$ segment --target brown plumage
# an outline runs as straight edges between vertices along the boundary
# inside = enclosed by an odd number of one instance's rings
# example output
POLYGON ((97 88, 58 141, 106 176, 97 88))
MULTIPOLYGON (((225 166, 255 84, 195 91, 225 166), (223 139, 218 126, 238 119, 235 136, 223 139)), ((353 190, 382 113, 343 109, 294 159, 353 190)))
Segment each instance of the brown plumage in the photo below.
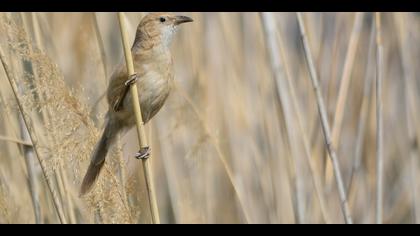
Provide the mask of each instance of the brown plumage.
MULTIPOLYGON (((178 25, 187 22, 192 22, 191 18, 184 16, 177 16, 167 13, 152 13, 145 16, 141 21, 138 26, 134 43, 131 50, 136 74, 139 99, 141 107, 143 120, 145 124, 160 110, 167 98, 171 89, 172 81, 174 76, 172 59, 169 47, 172 37, 175 32, 178 25)), ((135 118, 133 110, 131 95, 128 91, 126 83, 128 76, 125 62, 121 62, 111 76, 107 91, 107 99, 109 106, 109 110, 106 116, 105 128, 99 141, 96 146, 91 158, 91 162, 82 183, 80 194, 84 195, 90 190, 99 175, 100 171, 104 164, 107 153, 117 134, 122 131, 130 128, 135 125, 135 118)))

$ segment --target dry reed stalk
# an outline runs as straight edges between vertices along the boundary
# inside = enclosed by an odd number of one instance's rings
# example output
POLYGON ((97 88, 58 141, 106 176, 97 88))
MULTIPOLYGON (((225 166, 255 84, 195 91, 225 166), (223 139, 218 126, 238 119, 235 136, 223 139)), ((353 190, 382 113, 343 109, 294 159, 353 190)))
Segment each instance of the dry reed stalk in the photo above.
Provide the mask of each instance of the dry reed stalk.
MULTIPOLYGON (((35 172, 33 147, 32 143, 29 149, 28 146, 23 147, 24 153, 25 163, 28 175, 28 184, 32 202, 36 224, 41 224, 41 213, 39 199, 39 188, 37 183, 38 179, 35 172)), ((30 139, 28 132, 26 128, 25 123, 22 119, 22 117, 19 117, 19 123, 22 139, 26 140, 30 139)), ((24 19, 23 13, 20 13, 21 19, 24 26, 26 25, 24 19)))
MULTIPOLYGON (((297 98, 293 83, 292 77, 289 75, 286 76, 288 84, 288 90, 289 88, 293 108, 296 115, 299 131, 301 135, 304 148, 305 156, 307 162, 309 167, 312 181, 314 187, 321 212, 322 217, 325 223, 329 224, 331 222, 327 208, 326 199, 324 195, 324 191, 322 185, 321 175, 314 158, 316 158, 311 154, 311 150, 308 137, 303 126, 301 111, 297 102, 297 98)), ((282 49, 283 57, 283 61, 286 62, 285 58, 287 58, 284 53, 284 50, 282 49)), ((288 74, 287 64, 285 63, 286 74, 288 74)))
POLYGON ((407 13, 393 13, 394 21, 399 32, 397 33, 399 46, 399 50, 401 58, 401 64, 403 72, 404 84, 404 89, 406 125, 409 144, 409 158, 411 162, 411 166, 410 170, 411 174, 411 195, 413 207, 414 222, 419 225, 420 221, 420 206, 418 202, 418 187, 417 174, 418 163, 417 158, 419 137, 419 133, 416 132, 415 123, 417 119, 417 114, 415 102, 416 100, 413 93, 413 88, 417 85, 413 84, 415 77, 415 75, 413 70, 412 57, 410 57, 410 51, 408 37, 411 31, 406 28, 407 13))
MULTIPOLYGON (((118 189, 117 187, 116 191, 121 201, 125 211, 127 223, 133 223, 133 220, 131 215, 131 211, 129 207, 126 193, 125 189, 122 188, 118 189)), ((114 173, 116 171, 110 170, 112 169, 106 166, 105 169, 105 170, 110 178, 109 178, 112 184, 112 186, 119 186, 120 184, 118 182, 117 178, 114 173)))
POLYGON ((226 158, 221 149, 217 143, 217 141, 213 138, 212 133, 207 125, 204 121, 204 118, 200 115, 199 111, 191 99, 175 82, 175 86, 176 90, 185 100, 191 108, 193 112, 197 117, 204 131, 209 137, 210 142, 215 149, 218 157, 222 164, 224 168, 238 200, 240 210, 242 211, 245 223, 250 223, 250 216, 245 206, 244 200, 237 186, 233 172, 229 166, 226 158))
POLYGON ((383 220, 383 171, 384 167, 383 152, 383 118, 382 114, 383 110, 382 97, 382 91, 383 69, 383 51, 381 25, 381 16, 379 12, 375 12, 376 42, 377 52, 376 57, 376 118, 377 122, 376 141, 376 161, 377 159, 376 168, 376 220, 376 224, 382 224, 383 220))
MULTIPOLYGON (((125 208, 129 209, 129 203, 126 188, 126 165, 123 154, 122 150, 121 135, 118 135, 115 142, 116 154, 118 158, 118 162, 120 170, 120 174, 121 190, 123 193, 123 200, 125 208)), ((103 39, 99 29, 99 26, 96 13, 91 14, 92 18, 93 26, 95 33, 95 37, 97 41, 103 72, 105 82, 107 82, 108 75, 106 59, 105 48, 103 43, 103 39)), ((96 102, 93 108, 94 110, 98 104, 96 102)), ((98 99, 98 103, 99 101, 105 96, 102 96, 98 99)))
MULTIPOLYGON (((336 105, 335 109, 334 118, 331 137, 332 144, 335 150, 338 150, 340 143, 340 137, 345 110, 347 98, 351 80, 351 75, 354 63, 361 31, 363 25, 364 13, 357 12, 355 13, 353 26, 346 54, 343 72, 340 80, 340 84, 338 96, 336 105)), ((327 184, 331 182, 333 173, 332 173, 330 160, 327 158, 326 174, 326 178, 327 184)))
MULTIPOLYGON (((19 222, 13 219, 16 212, 19 206, 17 203, 21 203, 24 194, 19 193, 15 198, 13 195, 13 189, 17 189, 10 183, 16 183, 17 179, 23 177, 25 182, 20 186, 28 186, 32 203, 26 204, 32 206, 29 210, 34 210, 33 197, 37 197, 32 193, 37 192, 31 190, 29 185, 28 170, 25 166, 27 161, 24 151, 30 149, 26 148, 32 146, 16 145, 14 142, 6 141, 1 143, 0 147, 1 151, 1 159, 7 162, 2 162, 0 170, 0 222, 5 223, 12 223, 19 222), (13 177, 13 179, 9 179, 5 175, 7 168, 13 172, 18 172, 19 177, 13 177), (13 162, 15 160, 22 169, 16 168, 13 162)), ((20 129, 20 124, 18 123, 21 119, 21 117, 16 109, 16 102, 6 102, 7 97, 13 96, 10 87, 5 80, 1 80, 5 83, 2 83, 0 95, 0 102, 3 106, 0 115, 3 121, 1 125, 2 132, 6 135, 15 134, 12 136, 23 136, 19 133, 20 129)))
MULTIPOLYGON (((249 114, 265 114, 258 117, 258 122, 262 122, 262 130, 264 137, 261 141, 265 145, 261 148, 259 144, 259 140, 256 140, 254 147, 255 163, 264 168, 253 174, 260 180, 262 190, 267 193, 270 202, 267 206, 270 222, 297 222, 302 221, 302 215, 304 218, 306 207, 302 205, 302 200, 305 193, 305 186, 299 183, 304 177, 301 171, 296 169, 297 166, 302 166, 302 161, 295 160, 292 155, 292 151, 287 138, 288 133, 280 101, 277 95, 273 71, 271 70, 270 58, 267 50, 263 20, 260 13, 256 13, 254 19, 244 14, 243 20, 243 24, 251 26, 244 28, 243 37, 245 41, 242 49, 246 54, 242 57, 247 58, 242 66, 244 73, 241 77, 248 78, 247 82, 251 84, 251 93, 258 97, 253 105, 249 104, 245 105, 244 109, 249 110, 249 114), (260 47, 253 49, 260 51, 254 56, 250 47, 257 36, 260 47), (290 214, 290 219, 282 217, 287 214, 290 214), (255 88, 260 92, 255 95, 255 88), (281 205, 288 205, 287 210, 281 205), (287 185, 282 189, 283 182, 287 185), (264 97, 270 93, 270 97, 264 97), (282 200, 283 196, 288 200, 282 200), (248 58, 247 54, 252 56, 248 58), (244 69, 248 67, 253 69, 244 69), (280 171, 285 174, 279 174, 280 171), (284 167, 284 171, 280 169, 284 167)), ((239 85, 244 84, 244 81, 240 81, 239 85)), ((245 92, 244 96, 248 96, 245 92)))
POLYGON ((107 66, 107 62, 106 58, 105 49, 102 36, 99 29, 99 26, 96 13, 92 13, 91 16, 92 14, 93 27, 95 32, 95 36, 97 40, 98 44, 98 48, 100 52, 100 55, 103 69, 104 73, 105 82, 107 82, 108 77, 107 76, 108 71, 107 66))
POLYGON ((297 147, 293 139, 292 122, 293 120, 291 116, 289 97, 287 93, 285 80, 281 78, 286 77, 279 53, 280 51, 276 42, 276 29, 275 20, 269 12, 260 13, 260 14, 265 36, 267 52, 273 73, 273 80, 276 88, 275 91, 276 98, 283 112, 279 116, 283 115, 285 122, 284 126, 285 126, 288 139, 286 141, 289 147, 292 160, 291 163, 295 173, 294 183, 294 187, 296 194, 295 204, 296 206, 296 219, 297 223, 304 223, 304 206, 303 191, 304 187, 302 178, 303 178, 299 165, 297 147))
MULTIPOLYGON (((231 14, 227 13, 218 13, 218 21, 220 28, 220 35, 222 40, 226 42, 225 47, 230 56, 226 60, 232 62, 230 68, 226 71, 229 81, 225 85, 229 87, 231 83, 235 88, 236 95, 242 97, 247 97, 247 92, 243 80, 245 71, 241 69, 246 60, 245 55, 246 51, 243 47, 245 38, 242 34, 240 25, 241 15, 240 13, 231 14)), ((268 209, 277 209, 275 199, 276 198, 275 187, 272 180, 272 173, 267 179, 262 169, 267 168, 271 169, 275 167, 269 163, 278 157, 273 154, 270 161, 265 161, 255 142, 252 142, 248 148, 253 150, 253 154, 250 160, 255 167, 254 173, 257 177, 259 192, 258 197, 262 199, 262 203, 268 209), (271 186, 271 192, 266 191, 262 186, 267 185, 271 186)), ((227 152, 223 150, 225 157, 232 156, 233 165, 229 169, 234 169, 239 173, 243 168, 243 160, 240 155, 231 154, 228 148, 227 152)), ((242 119, 247 119, 253 112, 239 103, 234 109, 237 111, 237 115, 242 119)), ((273 222, 275 211, 267 211, 266 214, 269 222, 273 222)), ((230 127, 218 135, 221 137, 229 137, 230 127)), ((206 61, 202 59, 194 63, 197 67, 201 67, 202 64, 206 64, 206 61)), ((200 71, 199 81, 206 77, 201 75, 209 72, 207 71, 200 71)), ((241 189, 243 197, 250 185, 249 185, 241 189)), ((211 57, 209 52, 202 52, 201 57, 204 55, 211 57)), ((249 219, 245 221, 256 223, 256 218, 249 219)), ((252 206, 246 208, 247 214, 252 211, 252 206)), ((250 197, 243 200, 245 204, 252 198, 250 197)), ((210 122, 209 120, 201 120, 202 124, 210 122)), ((225 121, 229 124, 234 119, 228 117, 229 121, 225 121)), ((266 128, 266 120, 262 119, 262 122, 266 128)), ((240 184, 241 180, 235 180, 236 184, 240 184)), ((206 108, 208 104, 200 104, 206 108)), ((191 51, 197 52, 192 46, 191 51)), ((301 213, 305 207, 300 207, 301 213)), ((261 217, 257 220, 266 220, 261 217)), ((202 118, 207 117, 203 114, 202 118)), ((222 148, 222 145, 216 144, 222 148)), ((199 55, 194 57, 200 58, 199 55)), ((255 63, 254 67, 258 67, 255 63)), ((270 170, 269 173, 274 172, 270 170)), ((197 102, 196 105, 200 106, 197 102)), ((214 140, 218 141, 215 137, 214 140)), ((262 25, 258 23, 257 25, 262 25)))
MULTIPOLYGON (((35 171, 34 161, 33 145, 27 146, 29 145, 25 145, 23 148, 24 152, 25 165, 26 165, 28 176, 28 184, 34 211, 35 221, 36 225, 41 223, 41 214, 39 200, 39 189, 37 181, 38 181, 35 171)), ((30 138, 27 130, 26 129, 24 122, 21 117, 20 117, 19 121, 21 129, 22 138, 26 140, 30 138)))
MULTIPOLYGON (((197 24, 180 34, 173 44, 173 55, 184 55, 176 63, 177 82, 204 120, 199 120, 190 106, 177 91, 169 97, 168 103, 152 124, 154 153, 153 166, 161 220, 168 223, 224 223, 245 222, 241 208, 243 204, 251 222, 291 223, 297 219, 295 175, 303 172, 305 208, 304 222, 323 223, 322 210, 307 160, 309 154, 320 174, 325 174, 323 158, 329 158, 324 144, 323 133, 309 75, 294 13, 274 14, 278 35, 277 43, 287 81, 286 87, 292 122, 287 121, 275 96, 275 85, 260 18, 258 13, 197 13, 197 24), (296 171, 291 159, 295 158, 287 142, 297 144, 300 172, 296 171), (211 135, 207 135, 202 127, 206 126, 211 135), (227 175, 224 168, 228 168, 233 176, 227 175), (309 144, 307 148, 304 140, 310 137, 309 144), (286 129, 293 130, 292 138, 286 129), (235 181, 233 189, 229 177, 235 181), (218 146, 222 155, 215 150, 218 146)), ((34 55, 29 55, 17 13, 9 13, 11 20, 4 19, 5 13, 0 21, 1 32, 0 39, 8 64, 16 79, 23 108, 30 117, 47 173, 56 192, 57 185, 53 171, 61 157, 68 176, 69 192, 78 224, 94 222, 93 211, 100 212, 95 219, 99 223, 129 223, 122 200, 120 163, 113 147, 108 168, 96 189, 85 201, 79 199, 74 184, 78 183, 80 166, 89 155, 101 122, 93 118, 105 108, 103 100, 94 113, 86 109, 80 110, 93 120, 91 127, 80 126, 62 98, 68 96, 69 88, 60 82, 74 86, 95 84, 101 90, 105 84, 91 13, 85 14, 37 13, 25 15, 28 27, 28 35, 35 36, 31 21, 31 15, 39 19, 41 34, 40 42, 59 65, 60 69, 33 45, 34 55), (47 97, 44 106, 37 95, 37 88, 31 86, 32 75, 30 61, 36 66, 41 80, 40 89, 47 97), (53 121, 59 125, 44 124, 41 111, 48 106, 53 111, 53 121), (58 139, 56 148, 47 139, 48 134, 58 139), (55 67, 44 74, 42 68, 55 67), (74 155, 70 152, 74 145, 78 146, 74 155), (63 105, 63 109, 54 108, 63 105)), ((420 22, 416 13, 404 14, 382 15, 384 57, 383 66, 384 142, 383 223, 412 223, 418 220, 419 168, 418 157, 419 118, 418 73, 420 31, 416 30, 420 22)), ((356 223, 374 223, 376 214, 376 111, 375 100, 376 39, 374 13, 365 16, 354 62, 341 130, 338 158, 344 179, 349 207, 356 223)), ((21 223, 34 221, 24 150, 31 145, 30 140, 22 138, 19 129, 19 109, 7 80, 0 80, 0 126, 1 132, 0 191, 0 222, 21 223)), ((331 125, 335 110, 354 21, 354 13, 304 13, 306 31, 317 69, 319 82, 331 125)), ((129 168, 135 171, 135 176, 127 177, 126 186, 133 222, 138 223, 150 223, 149 206, 140 163, 129 168)), ((97 18, 107 54, 114 64, 122 52, 117 46, 120 39, 115 14, 98 14, 97 18)), ((58 222, 55 207, 37 160, 33 159, 39 188, 38 192, 42 223, 58 222)), ((332 223, 343 222, 335 179, 329 185, 320 185, 332 223)), ((72 93, 78 101, 87 100, 91 109, 91 91, 95 87, 87 87, 72 93)), ((63 211, 68 220, 66 196, 63 196, 63 211)), ((138 146, 133 135, 127 146, 138 146)), ((139 14, 129 14, 134 24, 139 14)))
POLYGON ((125 162, 122 149, 121 136, 119 133, 115 143, 116 153, 115 155, 118 157, 118 163, 120 171, 119 172, 120 184, 121 182, 122 199, 126 209, 130 209, 129 205, 127 188, 126 185, 126 175, 127 177, 126 170, 126 162, 125 162))
POLYGON ((21 139, 0 135, 0 139, 1 141, 10 142, 25 146, 32 147, 33 147, 32 143, 21 139))
POLYGON ((325 106, 320 88, 318 83, 318 79, 316 70, 313 61, 312 55, 306 35, 305 27, 301 13, 297 13, 298 24, 305 53, 305 57, 307 64, 314 91, 316 95, 316 100, 319 114, 321 122, 322 129, 324 136, 325 145, 331 159, 334 173, 339 194, 342 212, 343 212, 344 219, 347 224, 351 224, 353 223, 348 205, 348 204, 341 172, 339 165, 337 156, 335 150, 331 144, 331 134, 326 111, 325 106))
MULTIPOLYGON (((176 190, 180 184, 174 173, 174 168, 167 168, 170 167, 174 167, 171 164, 173 160, 171 153, 174 153, 170 149, 170 145, 166 144, 162 146, 160 141, 163 139, 162 133, 163 135, 164 131, 157 123, 153 123, 153 127, 152 129, 155 134, 154 140, 158 140, 154 146, 154 150, 159 150, 159 154, 162 158, 164 177, 166 181, 168 199, 168 203, 169 207, 162 209, 172 212, 173 223, 177 224, 178 223, 182 223, 180 214, 181 210, 179 208, 180 203, 184 198, 179 196, 179 192, 181 192, 176 190)), ((160 215, 166 216, 165 211, 160 215)), ((162 219, 163 222, 166 223, 165 219, 162 219)))
MULTIPOLYGON (((154 186, 152 180, 152 170, 150 164, 150 158, 142 159, 144 174, 149 201, 152 219, 153 224, 160 224, 159 214, 156 196, 154 186)), ((141 109, 138 96, 137 85, 133 83, 130 87, 130 89, 136 121, 136 125, 139 144, 140 148, 143 148, 148 146, 141 114, 141 109)), ((123 46, 127 69, 129 77, 135 74, 132 56, 130 47, 128 41, 128 36, 126 22, 123 13, 119 12, 118 16, 120 27, 123 46)))
POLYGON ((77 223, 75 214, 74 210, 73 197, 72 199, 70 193, 71 187, 70 189, 69 185, 67 181, 67 178, 65 174, 64 167, 62 161, 60 161, 60 167, 57 174, 59 175, 59 179, 62 183, 63 189, 63 197, 65 197, 65 201, 63 200, 64 201, 66 206, 67 206, 67 212, 70 224, 75 224, 77 223))
MULTIPOLYGON (((64 168, 63 161, 60 157, 58 160, 59 162, 58 169, 54 169, 56 181, 57 183, 62 202, 64 202, 67 207, 67 212, 69 220, 69 223, 76 223, 75 215, 73 206, 73 202, 68 191, 69 187, 67 181, 64 168)), ((36 39, 36 46, 42 50, 43 48, 41 41, 40 28, 39 23, 35 14, 36 13, 31 13, 33 31, 36 39)), ((53 114, 50 108, 47 105, 46 109, 42 109, 41 114, 45 125, 46 124, 53 124, 51 121, 51 117, 53 117, 53 114)), ((34 81, 40 81, 39 78, 36 66, 35 67, 31 61, 33 77, 34 81)), ((29 28, 25 22, 25 16, 21 13, 20 15, 27 38, 29 38, 28 31, 29 28)), ((57 145, 56 139, 47 134, 47 138, 48 142, 54 146, 58 146, 57 145)), ((46 95, 36 90, 41 103, 45 102, 46 95)), ((27 47, 31 56, 33 52, 32 44, 28 43, 27 47)), ((35 83, 34 84, 35 87, 41 86, 35 83)))
MULTIPOLYGON (((280 32, 280 30, 276 30, 277 35, 268 35, 267 40, 275 40, 277 37, 279 47, 276 46, 275 42, 271 42, 272 47, 269 53, 280 52, 284 68, 284 75, 277 75, 277 80, 281 80, 282 77, 285 77, 287 83, 287 87, 290 94, 291 99, 294 113, 295 113, 297 120, 299 131, 301 135, 305 153, 306 160, 309 166, 311 176, 314 187, 323 219, 327 223, 331 222, 328 214, 324 192, 322 188, 322 184, 321 177, 320 173, 312 156, 307 135, 304 130, 303 125, 301 113, 297 100, 297 98, 293 83, 293 80, 290 74, 290 70, 286 58, 287 58, 285 50, 283 47, 284 44, 280 32)), ((274 27, 274 19, 270 17, 266 17, 264 21, 272 21, 272 23, 267 24, 267 33, 275 29, 269 29, 268 25, 269 26, 274 27)), ((274 64, 275 61, 280 62, 280 58, 272 61, 274 69, 280 66, 274 64)), ((273 13, 261 13, 264 15, 273 13)))
POLYGON ((364 79, 363 96, 362 103, 359 114, 359 120, 357 130, 356 138, 355 151, 353 161, 348 187, 347 189, 348 197, 355 191, 354 186, 354 181, 356 176, 360 169, 364 145, 365 135, 366 130, 365 130, 369 112, 369 107, 371 99, 372 94, 373 82, 372 76, 373 68, 372 64, 375 59, 374 54, 375 50, 375 23, 372 19, 372 24, 371 29, 368 49, 367 64, 365 71, 364 79))
MULTIPOLYGON (((107 69, 108 62, 107 64, 105 49, 102 35, 100 31, 97 17, 97 13, 92 12, 91 17, 92 15, 93 28, 95 33, 95 37, 97 41, 98 45, 98 48, 101 60, 102 66, 105 85, 106 87, 108 80, 108 67, 107 69)), ((99 104, 106 95, 106 92, 103 92, 101 96, 98 97, 96 101, 93 105, 91 109, 91 114, 97 114, 96 110, 97 110, 99 106, 98 107, 99 104)), ((96 120, 96 116, 92 116, 94 117, 92 118, 96 120)), ((120 140, 120 137, 116 138, 120 140)))
POLYGON ((53 184, 51 179, 47 175, 47 170, 44 161, 38 152, 39 148, 36 136, 33 132, 33 127, 32 123, 30 119, 24 110, 22 103, 20 100, 18 92, 18 87, 16 81, 12 72, 8 64, 6 63, 4 53, 0 47, 0 59, 2 63, 5 72, 11 86, 17 102, 18 106, 23 118, 24 122, 29 134, 31 141, 34 146, 34 151, 37 157, 41 167, 43 175, 47 182, 48 188, 53 198, 54 207, 57 212, 59 219, 61 223, 68 223, 63 212, 63 208, 59 201, 56 191, 53 188, 53 184))

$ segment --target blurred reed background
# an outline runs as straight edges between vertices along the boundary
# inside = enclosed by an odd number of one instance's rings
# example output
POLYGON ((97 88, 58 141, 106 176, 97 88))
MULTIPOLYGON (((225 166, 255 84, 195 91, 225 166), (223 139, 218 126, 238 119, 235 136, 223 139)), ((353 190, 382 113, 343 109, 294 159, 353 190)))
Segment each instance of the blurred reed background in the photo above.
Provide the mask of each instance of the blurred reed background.
MULTIPOLYGON (((181 27, 172 46, 176 72, 176 86, 164 107, 146 128, 151 144, 153 170, 161 221, 165 223, 345 223, 336 180, 326 147, 315 95, 302 42, 296 13, 181 13, 193 17, 194 23, 181 27)), ((111 152, 94 191, 83 198, 78 197, 79 186, 88 164, 91 152, 100 134, 107 105, 103 97, 109 76, 115 65, 124 58, 116 13, 0 13, 0 53, 2 64, 0 71, 0 223, 150 223, 150 216, 141 163, 132 156, 139 149, 134 129, 121 138, 111 152)), ((302 13, 308 45, 311 51, 331 131, 331 145, 335 148, 350 213, 355 223, 374 223, 383 214, 383 223, 420 223, 418 170, 419 162, 418 138, 420 134, 419 106, 420 16, 414 13, 381 13, 382 67, 377 65, 377 47, 375 18, 373 13, 302 13), (382 141, 383 165, 377 162, 377 144, 376 81, 379 70, 382 80, 382 141), (383 168, 383 194, 378 194, 378 166, 383 168)), ((133 41, 136 26, 145 13, 127 13, 130 37, 133 41)))

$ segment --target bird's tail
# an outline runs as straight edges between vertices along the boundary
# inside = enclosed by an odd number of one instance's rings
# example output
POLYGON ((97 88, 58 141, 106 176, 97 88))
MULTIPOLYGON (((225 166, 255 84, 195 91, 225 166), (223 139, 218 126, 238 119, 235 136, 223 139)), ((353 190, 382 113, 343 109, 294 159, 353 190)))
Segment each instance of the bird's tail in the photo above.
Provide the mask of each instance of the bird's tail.
POLYGON ((80 196, 82 196, 89 192, 98 177, 101 170, 105 162, 105 159, 110 146, 115 138, 118 128, 117 123, 113 122, 108 119, 105 128, 99 141, 96 145, 95 149, 91 158, 91 162, 90 163, 87 171, 82 183, 80 191, 80 196))

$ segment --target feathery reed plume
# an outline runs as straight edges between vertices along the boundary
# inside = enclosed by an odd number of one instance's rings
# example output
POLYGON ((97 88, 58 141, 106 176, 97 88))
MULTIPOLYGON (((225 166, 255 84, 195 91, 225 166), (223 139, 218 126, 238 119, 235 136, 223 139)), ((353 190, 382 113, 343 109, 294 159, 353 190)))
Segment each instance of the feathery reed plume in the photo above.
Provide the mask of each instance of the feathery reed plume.
POLYGON ((0 59, 4 70, 15 95, 20 110, 27 129, 32 143, 34 146, 34 150, 42 169, 42 171, 46 180, 51 194, 53 198, 55 208, 57 212, 59 219, 61 223, 68 223, 64 215, 62 205, 59 200, 55 190, 52 188, 53 184, 50 177, 48 177, 46 167, 44 161, 40 155, 39 150, 38 142, 36 137, 33 131, 33 126, 31 122, 29 117, 27 116, 25 111, 23 110, 23 106, 21 101, 18 95, 18 87, 9 65, 7 64, 5 56, 2 49, 0 47, 0 59))

